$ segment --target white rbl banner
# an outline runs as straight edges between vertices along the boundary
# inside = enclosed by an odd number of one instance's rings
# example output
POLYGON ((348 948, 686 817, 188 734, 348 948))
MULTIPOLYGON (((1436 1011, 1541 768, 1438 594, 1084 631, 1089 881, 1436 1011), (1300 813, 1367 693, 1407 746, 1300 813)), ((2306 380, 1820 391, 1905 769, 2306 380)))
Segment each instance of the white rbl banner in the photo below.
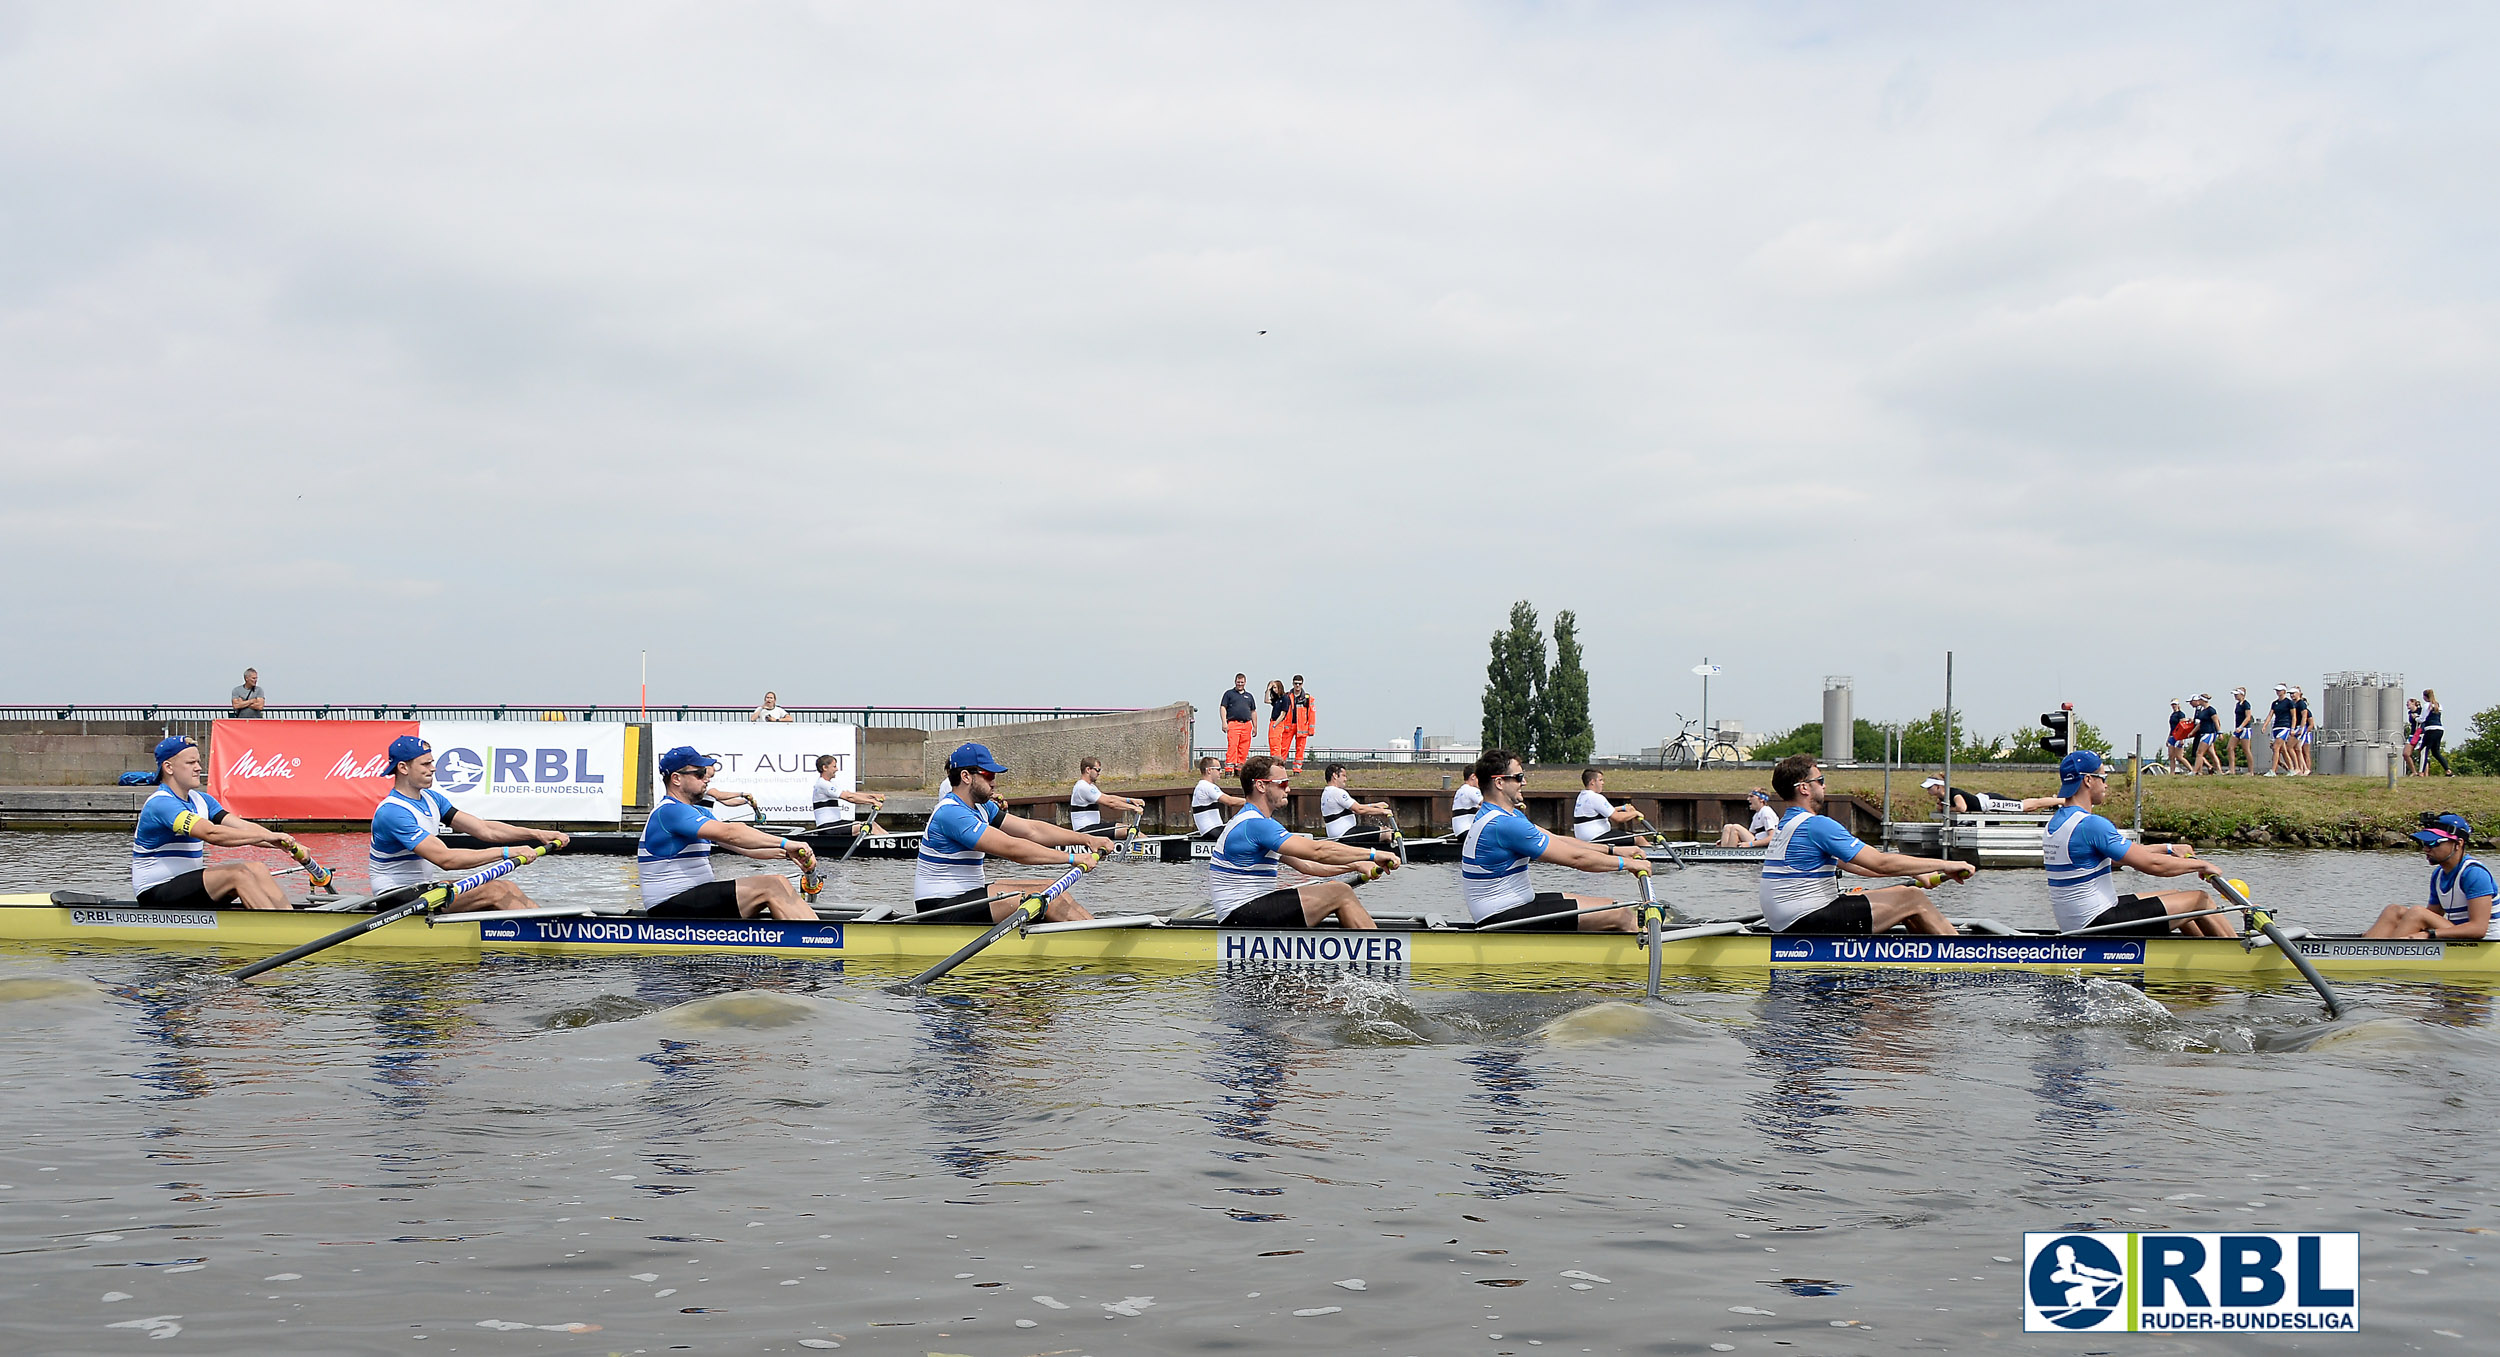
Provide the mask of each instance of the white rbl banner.
MULTIPOLYGON (((836 758, 835 782, 842 791, 857 790, 857 728, 851 724, 758 722, 702 723, 652 723, 650 734, 651 785, 659 795, 658 757, 672 747, 691 746, 722 761, 712 786, 715 793, 751 793, 761 800, 767 820, 783 823, 813 822, 812 789, 817 777, 816 759, 827 754, 836 758)), ((748 819, 743 806, 715 812, 730 820, 748 819)))
POLYGON ((456 722, 420 721, 419 736, 431 745, 436 759, 436 786, 458 809, 483 818, 516 822, 620 822, 624 810, 624 725, 613 722, 456 722))

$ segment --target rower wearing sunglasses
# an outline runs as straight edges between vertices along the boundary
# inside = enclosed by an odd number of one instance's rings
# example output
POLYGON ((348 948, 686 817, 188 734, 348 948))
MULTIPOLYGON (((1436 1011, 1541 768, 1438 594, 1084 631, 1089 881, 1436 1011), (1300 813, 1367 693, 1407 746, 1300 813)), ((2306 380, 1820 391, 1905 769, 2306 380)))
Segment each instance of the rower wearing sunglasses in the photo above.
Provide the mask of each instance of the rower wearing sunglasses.
POLYGON ((2062 932, 2096 927, 2120 936, 2166 936, 2174 930, 2187 936, 2236 937, 2238 932, 2227 914, 2207 914, 2196 918, 2172 919, 2212 909, 2215 903, 2202 889, 2119 895, 2112 870, 2122 865, 2153 877, 2220 876, 2219 869, 2194 857, 2192 849, 2184 854, 2128 842, 2113 823, 2094 812, 2108 797, 2103 759, 2095 752, 2080 749, 2065 756, 2060 765, 2062 803, 2043 829, 2044 862, 2054 915, 2062 932))
MULTIPOLYGON (((1023 893, 1038 893, 1053 884, 1050 878, 985 880, 984 862, 992 856, 1022 865, 1061 868, 1095 860, 1113 847, 1113 837, 1069 831, 1054 824, 1012 815, 996 799, 996 775, 1008 771, 982 743, 965 743, 948 756, 949 789, 928 819, 915 866, 913 889, 916 910, 923 912, 988 900, 990 921, 997 922, 1015 910, 1023 893)), ((1094 916, 1064 892, 1049 903, 1043 917, 1054 922, 1089 919, 1094 916)))
POLYGON ((646 914, 652 917, 753 918, 766 913, 778 920, 809 921, 819 917, 799 896, 788 878, 778 873, 758 873, 727 880, 715 879, 711 858, 715 845, 749 859, 787 859, 807 870, 815 858, 808 845, 771 835, 749 825, 717 819, 703 801, 720 761, 687 745, 666 750, 658 764, 663 794, 644 827, 636 857, 646 914))
POLYGON ((1519 931, 1634 932, 1639 927, 1633 908, 1604 908, 1617 902, 1611 898, 1535 891, 1528 872, 1531 861, 1544 861, 1590 873, 1647 872, 1647 857, 1636 845, 1601 846, 1573 836, 1550 834, 1536 827, 1523 812, 1525 774, 1519 757, 1508 750, 1487 750, 1474 766, 1485 800, 1461 842, 1461 887, 1467 909, 1478 927, 1537 918, 1519 931))
POLYGON ((1281 929, 1317 927, 1333 917, 1347 929, 1374 929, 1376 925, 1346 882, 1320 879, 1298 887, 1277 886, 1279 863, 1310 877, 1328 877, 1353 869, 1367 881, 1402 864, 1395 854, 1292 833, 1275 818, 1289 799, 1292 779, 1280 760, 1262 753, 1245 759, 1239 779, 1247 800, 1219 834, 1209 866, 1209 891, 1218 922, 1229 927, 1281 929))
POLYGON ((1773 770, 1772 791, 1783 804, 1780 821, 1769 841, 1760 880, 1760 900, 1764 922, 1775 932, 1859 936, 1884 933, 1898 925, 1931 936, 1959 935, 1920 886, 1904 885, 1843 893, 1837 888, 1837 872, 1873 877, 1942 873, 1961 881, 1976 873, 1971 864, 1895 854, 1866 845, 1822 812, 1828 804, 1824 775, 1815 757, 1800 754, 1783 759, 1773 770))

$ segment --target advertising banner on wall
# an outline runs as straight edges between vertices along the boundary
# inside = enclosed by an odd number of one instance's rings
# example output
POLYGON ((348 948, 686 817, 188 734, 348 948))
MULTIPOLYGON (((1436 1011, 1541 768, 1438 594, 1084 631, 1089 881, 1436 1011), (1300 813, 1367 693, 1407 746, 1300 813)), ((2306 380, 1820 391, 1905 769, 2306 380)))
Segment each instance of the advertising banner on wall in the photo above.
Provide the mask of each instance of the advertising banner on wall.
POLYGON ((562 822, 617 823, 623 815, 625 726, 615 722, 471 722, 425 721, 418 733, 432 746, 436 759, 436 789, 447 795, 458 809, 486 819, 531 823, 562 822))
POLYGON ((485 818, 526 822, 617 822, 622 818, 624 726, 614 723, 261 720, 217 720, 210 743, 210 792, 245 819, 366 821, 392 785, 384 770, 389 742, 402 735, 417 735, 432 745, 437 759, 437 786, 458 808, 485 818))
MULTIPOLYGON (((820 755, 834 755, 838 765, 834 780, 842 790, 857 790, 857 728, 851 724, 755 722, 701 723, 654 722, 649 736, 651 784, 658 795, 657 758, 671 748, 686 744, 720 759, 723 765, 713 784, 716 791, 754 794, 761 800, 768 820, 782 823, 813 822, 812 789, 817 776, 815 762, 820 755)), ((738 812, 724 818, 744 818, 738 812)))

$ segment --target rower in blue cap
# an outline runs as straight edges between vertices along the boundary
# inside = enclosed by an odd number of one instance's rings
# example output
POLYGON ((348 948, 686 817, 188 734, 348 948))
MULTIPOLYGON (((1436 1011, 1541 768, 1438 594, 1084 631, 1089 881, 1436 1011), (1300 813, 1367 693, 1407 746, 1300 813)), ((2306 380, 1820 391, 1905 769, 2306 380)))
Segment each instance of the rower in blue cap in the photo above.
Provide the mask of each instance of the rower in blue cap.
POLYGON ((780 873, 758 873, 721 881, 714 876, 711 857, 715 845, 752 859, 788 859, 807 871, 814 869, 814 853, 807 845, 768 834, 752 826, 719 820, 701 802, 719 764, 718 758, 681 745, 664 752, 658 764, 663 793, 645 825, 636 857, 646 914, 655 917, 752 918, 765 913, 778 920, 807 921, 819 917, 780 873))
POLYGON ((293 837, 231 814, 204 790, 205 778, 198 746, 190 737, 172 736, 154 746, 161 784, 143 805, 132 840, 132 886, 139 905, 175 908, 208 908, 231 901, 252 909, 281 910, 293 908, 266 865, 253 860, 207 865, 205 846, 274 848, 292 853, 298 848, 293 837))
MULTIPOLYGON (((1021 893, 1038 892, 1051 884, 1050 879, 985 880, 984 861, 988 856, 1030 866, 1064 866, 1093 861, 1113 847, 1114 837, 1086 834, 1010 814, 995 799, 995 778, 1007 770, 982 743, 965 743, 948 756, 948 788, 926 825, 915 868, 913 888, 916 909, 923 912, 990 898, 989 917, 995 923, 1013 910, 1021 893)), ((1051 901, 1044 914, 1049 921, 1073 921, 1094 917, 1064 892, 1051 901)))
MULTIPOLYGON (((447 795, 434 789, 437 762, 429 743, 411 734, 395 738, 386 750, 386 770, 394 785, 375 809, 370 828, 369 875, 374 892, 440 880, 443 872, 462 872, 516 856, 525 862, 565 843, 565 836, 557 832, 524 828, 471 815, 455 807, 447 795), (466 834, 496 848, 455 850, 441 842, 444 830, 466 834)), ((458 894, 445 908, 447 912, 533 908, 536 904, 507 876, 458 894)))
POLYGON ((2113 823, 2093 812, 2109 795, 2103 760, 2095 751, 2079 750, 2068 754, 2060 764, 2062 806, 2052 813, 2043 831, 2044 862, 2053 910, 2061 932, 2130 922, 2138 926, 2108 930, 2120 936, 2166 936, 2174 930, 2186 936, 2236 937, 2238 932, 2227 913, 2182 919, 2171 917, 2215 908, 2213 900, 2201 889, 2119 895, 2113 873, 2121 865, 2153 877, 2221 876, 2220 868, 2194 857, 2129 842, 2113 823))
POLYGON ((2390 905, 2362 936, 2383 939, 2415 937, 2477 940, 2500 939, 2500 918, 2494 914, 2495 879, 2489 868, 2467 852, 2473 826, 2464 816, 2453 813, 2424 814, 2421 829, 2410 836, 2423 850, 2432 872, 2427 906, 2390 905))

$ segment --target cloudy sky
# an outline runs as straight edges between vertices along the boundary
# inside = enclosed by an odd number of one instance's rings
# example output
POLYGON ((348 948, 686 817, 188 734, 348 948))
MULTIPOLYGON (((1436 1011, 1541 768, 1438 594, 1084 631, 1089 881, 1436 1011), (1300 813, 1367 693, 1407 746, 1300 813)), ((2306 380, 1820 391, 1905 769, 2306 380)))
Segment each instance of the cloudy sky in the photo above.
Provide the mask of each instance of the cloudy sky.
POLYGON ((2500 66, 2488 7, 1816 5, 132 5, 0 3, 0 518, 12 545, 0 701, 216 701, 251 662, 277 701, 630 701, 645 648, 654 700, 1118 705, 1212 700, 1234 671, 1311 676, 1325 745, 1474 729, 1488 638, 1517 598, 1580 617, 1602 750, 1650 744, 1699 704, 1693 663, 1720 662, 1712 709, 1764 729, 1816 717, 1823 675, 1853 674, 1861 716, 1910 715, 1938 704, 1946 649, 1973 722, 2010 729, 2061 697, 2123 739, 2179 692, 2374 667, 2439 686, 2457 715, 2500 701, 2484 586, 2492 579, 2500 66))

